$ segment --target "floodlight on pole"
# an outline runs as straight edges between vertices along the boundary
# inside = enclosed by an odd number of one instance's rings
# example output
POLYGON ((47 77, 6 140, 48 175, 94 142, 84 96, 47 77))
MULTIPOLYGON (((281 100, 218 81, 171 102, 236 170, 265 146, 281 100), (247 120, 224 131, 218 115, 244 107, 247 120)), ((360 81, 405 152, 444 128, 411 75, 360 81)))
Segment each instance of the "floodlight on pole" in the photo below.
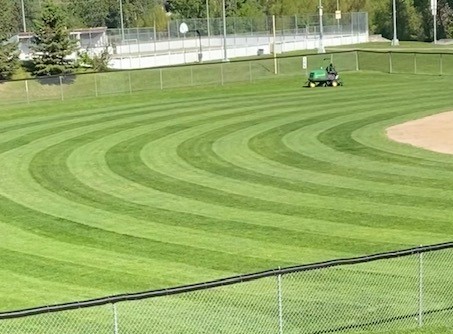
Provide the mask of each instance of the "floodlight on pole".
POLYGON ((397 25, 396 12, 397 14, 396 5, 396 0, 393 0, 393 36, 392 43, 390 43, 394 46, 398 46, 399 44, 399 42, 397 36, 397 25))
POLYGON ((223 39, 224 57, 223 61, 229 61, 227 55, 227 48, 226 29, 226 13, 225 0, 222 0, 223 18, 223 39))
POLYGON ((318 11, 319 9, 319 42, 318 53, 324 53, 326 52, 323 44, 323 11, 322 0, 319 0, 318 11))
POLYGON ((123 11, 122 0, 119 0, 120 10, 120 17, 121 31, 122 41, 126 40, 125 39, 124 28, 124 22, 123 11))

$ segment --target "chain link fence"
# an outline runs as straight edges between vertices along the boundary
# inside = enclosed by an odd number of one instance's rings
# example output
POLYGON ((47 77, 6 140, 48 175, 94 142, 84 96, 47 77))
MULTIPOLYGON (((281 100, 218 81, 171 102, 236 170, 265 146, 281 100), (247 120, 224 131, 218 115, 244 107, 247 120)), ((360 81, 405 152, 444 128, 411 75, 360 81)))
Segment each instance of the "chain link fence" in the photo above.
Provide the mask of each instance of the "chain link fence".
MULTIPOLYGON (((114 46, 121 45, 127 45, 133 43, 142 43, 180 39, 189 36, 197 36, 197 31, 203 37, 216 37, 223 36, 223 18, 199 18, 197 19, 180 19, 168 20, 165 26, 142 28, 108 29, 107 34, 109 43, 114 46), (187 24, 189 30, 187 34, 182 34, 179 28, 182 23, 187 24)), ((368 33, 368 14, 365 12, 352 12, 350 13, 344 13, 337 19, 334 13, 324 13, 323 18, 323 30, 325 34, 342 34, 347 35, 368 33)), ((310 36, 319 34, 319 14, 307 14, 302 15, 275 17, 275 32, 277 36, 310 36)), ((232 37, 237 36, 267 36, 273 34, 273 30, 272 17, 264 16, 260 17, 227 17, 225 22, 226 34, 232 37)))
POLYGON ((352 71, 377 71, 387 73, 437 75, 453 75, 453 53, 378 52, 374 51, 346 51, 326 54, 315 54, 307 55, 307 68, 302 68, 302 56, 281 56, 275 59, 267 57, 249 60, 207 64, 197 64, 149 69, 73 75, 57 77, 44 77, 36 79, 0 82, 0 105, 48 100, 63 100, 147 91, 151 92, 159 90, 185 87, 221 85, 244 82, 252 83, 265 79, 294 76, 300 77, 301 86, 304 84, 310 70, 321 67, 333 62, 339 72, 352 71))
POLYGON ((424 326, 438 326, 447 327, 453 325, 453 281, 452 276, 453 242, 393 252, 274 270, 188 286, 128 295, 116 296, 82 302, 11 312, 0 313, 0 332, 4 334, 40 333, 108 333, 121 334, 144 333, 279 333, 339 333, 367 331, 383 332, 398 329, 410 330, 424 326))
MULTIPOLYGON (((203 19, 171 20, 167 21, 165 26, 144 28, 107 29, 107 43, 113 55, 109 65, 114 69, 131 69, 190 63, 195 62, 219 60, 225 58, 236 58, 267 54, 287 52, 306 49, 313 49, 319 46, 320 31, 319 16, 313 14, 300 16, 268 17, 264 16, 251 18, 231 17, 226 18, 225 25, 226 36, 223 35, 223 20, 219 18, 203 19), (189 31, 181 33, 179 26, 185 22, 189 31)), ((368 14, 364 12, 343 13, 338 19, 331 13, 324 13, 323 18, 323 42, 325 46, 350 44, 368 41, 368 14)))

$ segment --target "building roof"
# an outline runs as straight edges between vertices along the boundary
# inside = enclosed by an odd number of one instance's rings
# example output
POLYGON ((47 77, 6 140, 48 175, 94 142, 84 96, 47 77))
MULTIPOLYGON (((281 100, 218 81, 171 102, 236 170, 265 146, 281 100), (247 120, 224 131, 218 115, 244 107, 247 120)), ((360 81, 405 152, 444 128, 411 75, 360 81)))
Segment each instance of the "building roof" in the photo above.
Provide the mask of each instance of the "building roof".
MULTIPOLYGON (((93 28, 86 28, 72 29, 70 32, 71 35, 78 34, 87 34, 104 33, 107 31, 107 27, 97 27, 93 28)), ((34 36, 34 32, 21 32, 16 35, 19 40, 22 39, 30 39, 34 36)))

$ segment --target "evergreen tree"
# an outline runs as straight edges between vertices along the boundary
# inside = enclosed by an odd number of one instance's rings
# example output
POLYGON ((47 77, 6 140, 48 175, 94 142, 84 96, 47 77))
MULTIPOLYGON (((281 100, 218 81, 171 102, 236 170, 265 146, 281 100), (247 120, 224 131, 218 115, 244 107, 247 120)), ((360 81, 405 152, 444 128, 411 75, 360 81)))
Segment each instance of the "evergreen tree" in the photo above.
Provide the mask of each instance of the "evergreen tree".
POLYGON ((5 80, 10 79, 12 75, 18 67, 19 63, 19 51, 17 45, 17 43, 9 42, 0 39, 0 80, 5 80))
POLYGON ((69 32, 66 26, 67 19, 63 10, 52 2, 48 2, 43 7, 41 18, 35 22, 35 35, 32 48, 35 53, 33 62, 35 69, 35 74, 40 76, 45 75, 50 75, 70 73, 73 63, 66 58, 76 50, 76 41, 70 38, 69 32))
POLYGON ((19 54, 17 43, 9 41, 9 39, 13 33, 17 28, 17 23, 15 15, 16 9, 14 3, 8 0, 0 0, 0 7, 3 9, 0 12, 0 80, 5 80, 10 78, 18 66, 19 54))

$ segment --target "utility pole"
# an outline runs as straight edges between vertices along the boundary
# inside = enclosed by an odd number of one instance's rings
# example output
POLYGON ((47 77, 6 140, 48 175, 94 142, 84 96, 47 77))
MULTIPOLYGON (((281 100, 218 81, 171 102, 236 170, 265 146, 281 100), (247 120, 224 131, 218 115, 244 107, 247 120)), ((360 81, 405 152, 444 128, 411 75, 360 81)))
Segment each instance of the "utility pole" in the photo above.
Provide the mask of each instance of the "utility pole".
POLYGON ((226 13, 225 0, 222 0, 223 16, 223 35, 224 53, 224 61, 229 61, 227 55, 227 48, 226 29, 226 13))
POLYGON ((396 5, 396 0, 393 0, 393 33, 392 46, 398 46, 399 44, 399 42, 397 36, 397 27, 396 12, 397 14, 396 5))
POLYGON ((25 11, 24 0, 21 0, 22 19, 23 27, 23 32, 27 32, 26 22, 25 15, 25 11))
POLYGON ((319 0, 318 11, 319 9, 319 42, 318 53, 325 53, 325 49, 323 43, 323 11, 322 0, 319 0))
POLYGON ((119 0, 120 8, 120 15, 121 27, 121 31, 122 41, 126 40, 125 39, 124 28, 124 22, 123 11, 122 0, 119 0))
POLYGON ((206 5, 207 21, 207 34, 209 38, 210 36, 210 19, 209 4, 209 0, 206 0, 206 5))
POLYGON ((433 40, 434 44, 437 44, 437 0, 431 0, 431 9, 433 17, 434 26, 433 27, 433 40))

